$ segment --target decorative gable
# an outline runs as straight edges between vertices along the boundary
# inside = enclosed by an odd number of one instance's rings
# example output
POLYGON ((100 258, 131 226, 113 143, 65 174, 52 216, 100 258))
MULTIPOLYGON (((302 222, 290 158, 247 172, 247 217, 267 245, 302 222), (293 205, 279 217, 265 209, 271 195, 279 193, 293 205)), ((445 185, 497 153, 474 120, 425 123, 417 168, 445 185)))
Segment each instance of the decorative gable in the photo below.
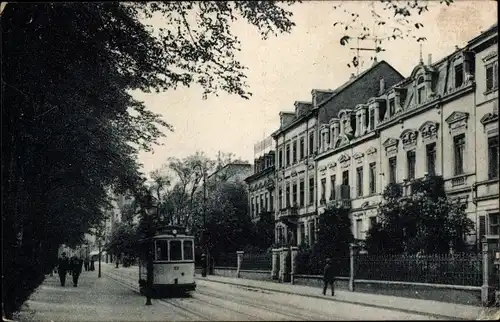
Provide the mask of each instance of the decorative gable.
POLYGON ((366 155, 369 156, 370 156, 376 153, 377 151, 378 150, 374 147, 371 147, 366 150, 366 155))
POLYGON ((364 154, 359 152, 353 155, 353 157, 355 160, 357 164, 361 164, 363 161, 364 154))
POLYGON ((399 140, 394 138, 389 138, 385 141, 384 141, 383 145, 386 151, 386 155, 389 156, 391 156, 397 153, 398 148, 399 140))
POLYGON ((341 134, 337 139, 335 142, 335 148, 339 148, 343 146, 348 145, 350 141, 349 142, 349 138, 345 135, 343 135, 341 134))
POLYGON ((498 114, 492 113, 487 113, 480 120, 484 127, 484 130, 488 137, 490 137, 498 134, 498 114))
POLYGON ((350 165, 350 161, 351 159, 348 155, 344 154, 343 154, 339 157, 338 161, 341 165, 342 168, 346 168, 350 165))
POLYGON ((332 162, 328 164, 328 168, 331 168, 329 169, 336 167, 336 162, 332 162))
POLYGON ((467 123, 469 115, 469 113, 465 112, 454 111, 451 115, 446 118, 445 120, 448 124, 450 132, 453 135, 458 134, 464 132, 467 128, 467 123))
POLYGON ((419 131, 421 135, 422 139, 423 142, 427 142, 432 141, 437 139, 438 135, 439 123, 430 121, 427 121, 420 126, 419 131))
POLYGON ((407 150, 415 148, 416 146, 417 141, 418 133, 416 130, 410 129, 406 129, 408 130, 403 131, 400 137, 401 141, 403 145, 403 149, 407 150))

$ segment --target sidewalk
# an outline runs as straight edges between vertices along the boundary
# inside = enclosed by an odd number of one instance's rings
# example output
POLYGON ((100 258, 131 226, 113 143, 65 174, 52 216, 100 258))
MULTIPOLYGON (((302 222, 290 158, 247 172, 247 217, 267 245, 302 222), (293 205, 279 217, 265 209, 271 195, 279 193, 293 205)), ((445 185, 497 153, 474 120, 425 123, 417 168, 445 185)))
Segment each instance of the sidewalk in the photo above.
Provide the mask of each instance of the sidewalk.
MULTIPOLYGON (((289 294, 294 294, 352 304, 356 304, 371 307, 390 309, 413 314, 427 314, 435 317, 447 319, 477 320, 484 310, 482 307, 449 303, 437 301, 424 300, 375 294, 356 292, 351 292, 337 289, 335 292, 335 297, 327 296, 322 296, 321 288, 301 285, 292 285, 289 283, 283 283, 237 278, 226 277, 211 275, 204 278, 200 275, 196 274, 197 283, 204 281, 214 282, 235 285, 252 288, 289 294)), ((137 266, 125 268, 120 266, 116 271, 131 277, 136 275, 138 270, 137 266)))
POLYGON ((67 276, 65 288, 60 286, 59 277, 55 273, 53 277, 47 274, 45 280, 22 307, 20 311, 15 314, 13 321, 133 321, 147 321, 170 320, 162 306, 145 306, 145 298, 109 278, 104 274, 107 270, 111 270, 111 265, 103 264, 102 269, 102 277, 98 279, 98 271, 83 271, 79 279, 78 287, 72 287, 72 276, 67 276))
POLYGON ((434 301, 414 299, 407 298, 348 291, 340 290, 335 290, 335 297, 327 296, 323 296, 320 288, 300 285, 292 285, 288 283, 279 283, 237 278, 225 277, 210 275, 204 278, 197 275, 198 280, 236 285, 290 294, 298 294, 311 297, 327 299, 334 301, 373 307, 391 309, 411 313, 421 314, 422 313, 445 319, 461 319, 474 320, 478 318, 483 310, 483 307, 456 304, 434 301))

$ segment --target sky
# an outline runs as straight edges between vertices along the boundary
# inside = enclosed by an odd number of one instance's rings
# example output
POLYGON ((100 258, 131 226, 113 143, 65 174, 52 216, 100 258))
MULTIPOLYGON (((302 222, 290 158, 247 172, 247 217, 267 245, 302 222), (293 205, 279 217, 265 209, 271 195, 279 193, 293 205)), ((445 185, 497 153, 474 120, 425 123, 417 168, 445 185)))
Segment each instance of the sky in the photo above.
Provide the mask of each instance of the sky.
MULTIPOLYGON (((254 156, 254 144, 263 139, 279 128, 279 111, 294 111, 294 101, 311 101, 311 89, 334 89, 348 80, 351 74, 357 70, 346 66, 355 53, 339 43, 342 33, 338 27, 333 27, 333 22, 346 17, 341 10, 332 9, 340 2, 334 1, 305 1, 290 7, 294 14, 292 18, 296 25, 290 34, 283 34, 263 41, 254 26, 241 22, 235 23, 233 31, 242 41, 242 50, 237 57, 247 68, 247 82, 253 95, 250 100, 219 92, 219 97, 211 96, 204 100, 201 89, 195 87, 178 89, 161 93, 150 93, 134 92, 132 96, 144 102, 147 108, 162 115, 164 120, 174 127, 175 132, 167 132, 161 146, 153 146, 153 153, 141 152, 138 161, 143 164, 143 171, 148 174, 166 163, 169 157, 183 158, 200 150, 214 158, 218 151, 231 152, 239 158, 253 162, 254 156)), ((421 47, 425 62, 430 53, 434 62, 453 52, 456 46, 464 46, 466 42, 497 22, 497 2, 484 0, 468 1, 456 1, 450 6, 440 5, 436 2, 431 4, 430 11, 423 14, 420 20, 424 25, 417 35, 428 38, 421 47)), ((406 77, 419 62, 420 46, 413 38, 382 43, 386 50, 377 56, 378 60, 385 60, 406 77)), ((369 12, 368 1, 358 1, 345 6, 355 5, 361 17, 369 12)), ((361 71, 370 66, 369 56, 363 55, 365 62, 361 71)), ((359 43, 363 47, 373 47, 373 42, 359 43)), ((160 28, 164 21, 156 21, 152 26, 160 28)))

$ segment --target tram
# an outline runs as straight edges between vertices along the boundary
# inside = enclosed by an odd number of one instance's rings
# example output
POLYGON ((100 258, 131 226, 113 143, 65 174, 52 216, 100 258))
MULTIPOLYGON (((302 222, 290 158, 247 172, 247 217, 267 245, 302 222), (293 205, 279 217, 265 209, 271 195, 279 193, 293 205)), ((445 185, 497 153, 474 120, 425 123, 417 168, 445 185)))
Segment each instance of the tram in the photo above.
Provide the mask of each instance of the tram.
MULTIPOLYGON (((177 226, 169 226, 159 229, 157 234, 153 238, 142 239, 139 243, 147 244, 154 249, 153 260, 153 282, 152 289, 154 293, 159 294, 166 292, 188 292, 196 289, 195 276, 194 243, 194 236, 188 235, 183 227, 177 226)), ((139 263, 139 283, 141 294, 145 292, 147 277, 147 257, 144 253, 140 258, 139 263)))

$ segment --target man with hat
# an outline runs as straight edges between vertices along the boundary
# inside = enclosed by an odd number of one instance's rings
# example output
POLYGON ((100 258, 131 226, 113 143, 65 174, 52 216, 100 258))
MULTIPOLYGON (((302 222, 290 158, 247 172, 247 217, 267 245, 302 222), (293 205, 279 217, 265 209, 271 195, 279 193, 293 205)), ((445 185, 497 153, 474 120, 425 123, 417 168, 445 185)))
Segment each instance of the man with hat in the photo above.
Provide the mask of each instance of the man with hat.
POLYGON ((65 252, 63 252, 58 260, 58 272, 60 279, 61 286, 65 287, 66 274, 68 270, 70 265, 68 257, 67 257, 65 252))
POLYGON ((326 260, 326 264, 324 268, 324 280, 323 295, 326 295, 326 291, 329 283, 331 285, 332 295, 333 297, 334 295, 334 282, 335 278, 334 274, 335 274, 333 265, 331 264, 331 260, 332 259, 328 258, 326 260))

